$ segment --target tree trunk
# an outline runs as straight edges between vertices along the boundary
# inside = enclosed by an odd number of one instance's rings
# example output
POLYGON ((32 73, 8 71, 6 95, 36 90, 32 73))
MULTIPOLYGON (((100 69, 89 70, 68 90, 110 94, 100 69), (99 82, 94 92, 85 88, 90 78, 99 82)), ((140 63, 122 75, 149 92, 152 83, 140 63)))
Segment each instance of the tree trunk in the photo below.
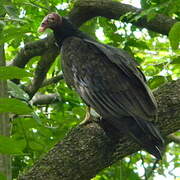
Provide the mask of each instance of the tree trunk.
MULTIPOLYGON (((12 174, 11 173, 11 157, 8 155, 6 155, 0 154, 0 173, 7 177, 7 180, 11 180, 12 178, 11 179, 12 174)), ((9 118, 7 113, 4 113, 0 114, 0 135, 6 136, 10 136, 10 125, 9 118)), ((0 97, 6 97, 8 96, 7 91, 7 82, 4 80, 0 80, 0 97)), ((5 60, 4 45, 0 45, 0 67, 3 66, 5 66, 5 60)))

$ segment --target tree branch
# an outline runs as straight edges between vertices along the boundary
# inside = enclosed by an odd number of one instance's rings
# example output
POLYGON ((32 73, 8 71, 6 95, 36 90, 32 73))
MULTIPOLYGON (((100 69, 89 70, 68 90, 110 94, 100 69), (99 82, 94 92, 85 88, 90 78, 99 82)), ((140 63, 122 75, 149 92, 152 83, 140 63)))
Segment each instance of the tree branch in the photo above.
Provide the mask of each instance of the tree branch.
POLYGON ((59 95, 55 93, 47 94, 48 95, 44 94, 37 93, 32 99, 31 102, 33 105, 45 105, 54 103, 58 101, 61 101, 61 99, 59 95))
POLYGON ((13 60, 8 63, 8 66, 16 66, 22 68, 24 68, 27 63, 28 63, 30 59, 36 56, 40 56, 44 54, 48 49, 53 48, 57 49, 53 35, 49 35, 49 36, 41 40, 39 40, 32 42, 28 43, 24 46, 13 60))
POLYGON ((56 46, 53 48, 51 48, 46 51, 47 52, 43 54, 40 61, 39 62, 36 68, 34 79, 33 79, 31 84, 26 87, 25 86, 25 90, 29 95, 30 97, 34 97, 33 96, 38 90, 41 86, 45 78, 48 71, 55 59, 58 55, 59 54, 58 51, 58 47, 56 46))
MULTIPOLYGON (((117 2, 110 0, 78 0, 75 5, 69 16, 70 20, 76 25, 79 27, 80 26, 85 22, 89 20, 94 17, 99 16, 105 17, 110 19, 114 19, 118 20, 121 17, 130 12, 136 14, 134 15, 139 15, 142 11, 142 9, 139 9, 127 4, 122 4, 124 3, 117 2)), ((148 22, 147 17, 145 17, 141 18, 136 21, 132 21, 132 17, 130 18, 125 18, 124 17, 122 21, 127 22, 129 22, 138 27, 142 27, 147 28, 147 29, 164 35, 168 35, 169 31, 174 23, 178 22, 177 21, 167 16, 160 14, 158 14, 155 18, 149 21, 148 22)))
MULTIPOLYGON (((41 180, 45 179, 62 180, 87 180, 93 177, 101 170, 126 156, 131 154, 141 149, 134 141, 125 134, 119 132, 119 136, 112 135, 112 130, 109 126, 106 130, 106 124, 102 122, 101 125, 95 123, 91 123, 85 126, 79 126, 71 130, 64 140, 56 145, 53 149, 30 169, 25 175, 20 177, 19 180, 23 180, 36 179, 41 180)), ((159 108, 157 125, 159 128, 163 136, 166 136, 178 130, 180 127, 180 80, 168 83, 160 88, 154 93, 158 103, 159 108)))
POLYGON ((47 86, 53 84, 57 83, 61 80, 63 79, 63 75, 64 74, 60 73, 58 75, 50 79, 44 80, 44 81, 41 87, 47 86))

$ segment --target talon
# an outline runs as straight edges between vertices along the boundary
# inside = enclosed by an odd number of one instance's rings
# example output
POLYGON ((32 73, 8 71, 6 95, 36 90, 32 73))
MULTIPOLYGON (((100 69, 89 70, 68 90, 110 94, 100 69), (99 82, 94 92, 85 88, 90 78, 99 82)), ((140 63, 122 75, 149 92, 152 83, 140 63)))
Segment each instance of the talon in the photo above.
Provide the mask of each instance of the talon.
POLYGON ((82 125, 80 126, 85 125, 86 125, 92 122, 90 110, 90 108, 91 107, 87 106, 86 115, 84 119, 79 125, 82 125))

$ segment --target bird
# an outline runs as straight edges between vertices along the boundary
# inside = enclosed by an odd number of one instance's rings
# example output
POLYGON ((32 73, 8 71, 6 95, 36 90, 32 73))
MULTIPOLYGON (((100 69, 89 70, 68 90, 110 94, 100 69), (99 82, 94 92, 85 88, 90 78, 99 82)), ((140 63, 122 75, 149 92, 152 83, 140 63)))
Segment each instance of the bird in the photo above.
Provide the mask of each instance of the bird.
POLYGON ((75 89, 87 106, 95 110, 103 120, 107 122, 120 131, 124 130, 124 132, 134 139, 142 148, 154 156, 158 159, 162 159, 162 150, 164 146, 164 142, 163 138, 155 124, 157 117, 157 104, 154 96, 149 87, 147 86, 145 77, 134 58, 122 49, 100 43, 87 35, 76 27, 73 24, 69 19, 53 12, 44 17, 38 29, 39 32, 43 32, 48 28, 53 31, 56 42, 61 50, 62 68, 65 80, 67 84, 75 89))

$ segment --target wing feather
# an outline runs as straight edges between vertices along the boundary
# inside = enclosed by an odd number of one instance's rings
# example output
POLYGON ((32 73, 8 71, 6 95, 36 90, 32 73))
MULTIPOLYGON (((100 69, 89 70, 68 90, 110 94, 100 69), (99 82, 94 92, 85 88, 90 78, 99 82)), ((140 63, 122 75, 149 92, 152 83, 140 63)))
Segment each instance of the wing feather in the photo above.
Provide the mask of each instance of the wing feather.
POLYGON ((72 63, 73 67, 71 68, 68 67, 63 69, 70 69, 72 72, 64 74, 70 74, 74 76, 70 79, 74 79, 74 87, 79 93, 83 100, 92 107, 102 116, 107 118, 112 117, 120 118, 125 116, 140 117, 143 119, 149 119, 156 114, 156 103, 154 97, 149 89, 145 83, 144 77, 139 69, 137 68, 133 58, 132 58, 123 51, 117 49, 109 46, 104 45, 88 40, 84 40, 77 38, 72 38, 71 41, 67 41, 63 57, 63 61, 66 62, 72 63), (76 53, 75 51, 73 55, 68 53, 74 51, 73 48, 76 48, 76 53), (75 56, 78 61, 73 61, 75 56), (78 50, 77 47, 82 47, 78 50), (69 45, 71 42, 72 46, 69 45))

